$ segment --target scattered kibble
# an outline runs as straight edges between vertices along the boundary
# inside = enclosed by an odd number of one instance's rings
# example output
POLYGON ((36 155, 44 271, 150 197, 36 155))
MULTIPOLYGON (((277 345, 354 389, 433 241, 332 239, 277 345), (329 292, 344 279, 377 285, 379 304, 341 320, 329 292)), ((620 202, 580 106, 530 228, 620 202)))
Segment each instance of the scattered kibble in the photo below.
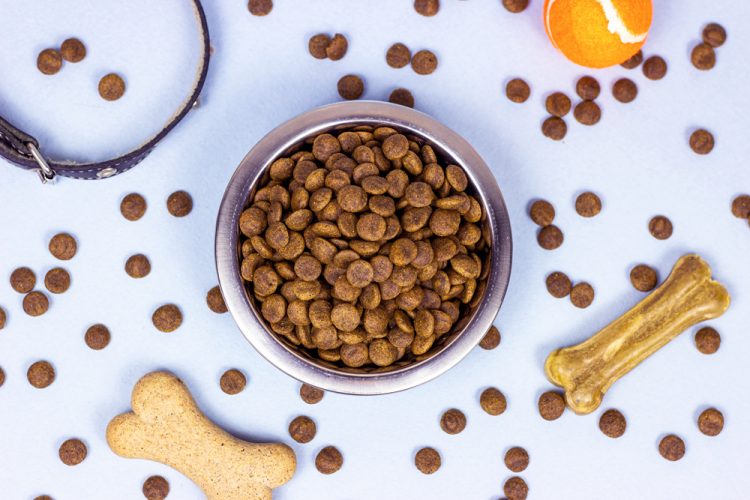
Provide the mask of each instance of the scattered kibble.
POLYGON ((167 333, 172 332, 181 326, 183 319, 180 309, 175 304, 165 304, 156 309, 152 316, 152 321, 154 325, 159 331, 167 333))
POLYGON ((183 190, 172 193, 167 200, 167 206, 169 213, 175 217, 185 217, 192 211, 193 205, 193 200, 189 193, 183 190))
POLYGON ((595 102, 588 100, 583 100, 574 108, 574 118, 580 123, 587 126, 592 126, 598 123, 601 118, 601 108, 595 102))
POLYGON ((140 194, 132 193, 125 196, 122 200, 120 206, 120 210, 124 218, 129 221, 136 221, 143 217, 147 208, 146 200, 140 194))
POLYGON ((7 320, 7 314, 4 309, 0 306, 0 330, 1 330, 5 327, 7 320))
POLYGON ((401 105, 408 107, 413 108, 415 104, 414 96, 408 89, 402 88, 397 88, 392 91, 389 97, 389 102, 401 105))
POLYGON ((330 60, 335 61, 342 59, 345 55, 348 49, 348 41, 345 36, 339 33, 335 33, 329 44, 325 49, 326 55, 330 60))
POLYGON ((483 410, 488 414, 493 416, 497 416, 505 412, 507 405, 506 399, 503 393, 496 388, 490 387, 483 391, 480 396, 480 404, 483 410))
POLYGON ((539 246, 546 250, 553 250, 558 248, 563 244, 564 236, 561 230, 556 226, 551 224, 542 228, 538 233, 537 239, 539 246))
POLYGON ((252 15, 257 16, 265 16, 269 14, 272 10, 273 6, 273 0, 248 0, 248 9, 252 15))
POLYGON ((504 461, 507 468, 513 472, 519 473, 525 470, 528 466, 530 461, 528 452, 524 448, 516 446, 509 449, 505 454, 504 461))
POLYGON ((72 466, 80 464, 87 457, 87 446, 79 439, 75 438, 71 438, 62 443, 59 449, 59 458, 65 465, 72 466))
POLYGON ((527 498, 529 489, 527 483, 520 477, 515 476, 507 479, 503 486, 503 491, 508 500, 524 500, 527 498))
POLYGON ((720 25, 716 23, 709 23, 704 29, 702 34, 704 42, 712 47, 717 48, 721 46, 726 42, 727 36, 726 30, 720 25))
POLYGON ((420 50, 412 56, 411 65, 413 70, 420 75, 427 75, 432 73, 437 69, 438 63, 437 57, 431 50, 420 50))
POLYGON ((634 288, 639 291, 645 292, 649 292, 655 288, 658 282, 657 272, 651 267, 644 264, 638 264, 630 271, 630 280, 634 288))
POLYGON ((660 454, 666 459, 670 461, 677 461, 684 457, 685 451, 685 445, 683 440, 677 436, 672 434, 666 436, 660 441, 659 448, 660 454))
POLYGON ((127 259, 125 266, 125 271, 131 278, 139 279, 147 276, 151 271, 151 265, 148 257, 142 254, 135 254, 127 259))
POLYGON ((636 54, 621 64, 621 66, 627 69, 634 69, 638 67, 643 61, 643 53, 639 50, 636 54))
POLYGON ((529 98, 531 91, 529 85, 523 80, 519 78, 516 78, 509 81, 506 85, 506 94, 508 99, 515 103, 523 103, 529 98))
POLYGON ((601 199, 595 193, 589 192, 584 192, 577 197, 575 203, 575 209, 578 214, 583 217, 590 218, 596 216, 601 212, 602 204, 601 199))
POLYGON ((627 78, 624 78, 617 80, 613 86, 613 97, 618 101, 622 103, 630 103, 636 99, 638 92, 637 85, 631 80, 627 78))
POLYGON ((4 371, 1 366, 0 369, 0 388, 4 384, 6 376, 4 371))
POLYGON ((599 82, 594 78, 590 76, 584 76, 579 79, 576 85, 576 92, 581 99, 591 101, 595 100, 600 95, 601 89, 599 82))
POLYGON ((529 0, 502 0, 502 4, 509 12, 514 13, 519 13, 523 11, 527 8, 529 4, 529 0))
POLYGON ((492 350, 498 347, 501 341, 501 335, 499 330, 493 325, 488 331, 482 339, 479 344, 480 347, 485 350, 492 350))
POLYGON ((673 226, 671 222, 666 216, 659 215, 652 218, 649 223, 649 231, 653 237, 659 240, 667 240, 673 233, 673 226))
POLYGON ((142 487, 142 493, 147 500, 163 500, 168 496, 170 489, 168 481, 162 476, 155 475, 147 478, 142 487))
POLYGON ((693 132, 690 137, 689 142, 690 147, 696 154, 703 155, 709 154, 714 149, 715 141, 713 134, 704 129, 698 129, 693 132))
POLYGON ((415 454, 415 465, 420 472, 427 475, 435 473, 441 466, 441 457, 438 451, 430 447, 423 447, 415 454))
POLYGON ((308 404, 316 404, 320 402, 323 398, 325 394, 323 390, 307 384, 302 384, 299 391, 301 399, 308 404))
POLYGON ((63 59, 68 62, 75 63, 82 61, 85 57, 87 52, 84 44, 78 38, 70 38, 63 41, 60 52, 63 59))
POLYGON ((543 419, 550 421, 558 419, 563 414, 566 405, 563 397, 559 392, 553 391, 547 391, 541 395, 538 401, 538 406, 539 412, 543 419))
POLYGON ((331 43, 331 39, 329 35, 324 33, 320 33, 315 35, 311 37, 308 43, 308 49, 310 53, 314 58, 319 59, 326 59, 328 56, 326 50, 331 43))
POLYGON ((661 80, 666 75, 668 67, 666 62, 661 56, 652 56, 643 63, 643 73, 649 80, 661 80))
POLYGON ((700 352, 707 355, 716 353, 720 347, 721 341, 721 337, 718 331, 711 327, 702 327, 697 332, 694 338, 696 347, 700 352))
POLYGON ((724 418, 722 412, 721 412, 715 408, 708 408, 699 415, 698 422, 698 429, 705 435, 713 437, 718 435, 722 432, 724 425, 724 418))
POLYGON ((49 300, 43 292, 37 291, 32 291, 24 297, 22 304, 24 312, 30 316, 35 317, 43 315, 49 308, 49 300))
POLYGON ((120 99, 124 94, 126 89, 124 80, 118 75, 114 73, 111 73, 104 76, 99 82, 98 89, 100 96, 107 101, 114 101, 120 99))
POLYGON ((44 281, 47 290, 55 294, 60 294, 65 292, 69 289, 71 282, 70 274, 64 269, 58 267, 50 270, 46 273, 44 281))
POLYGON ((32 386, 38 389, 42 389, 47 387, 53 383, 56 375, 53 366, 47 361, 42 360, 34 363, 27 369, 27 379, 32 386))
POLYGON ((36 284, 36 275, 29 267, 21 267, 16 269, 11 273, 10 280, 11 287, 17 292, 20 293, 25 294, 33 290, 36 284))
POLYGON ((343 457, 340 451, 335 446, 327 446, 319 451, 315 459, 315 464, 318 471, 326 475, 334 473, 341 469, 343 462, 343 457))
POLYGON ((731 210, 734 216, 738 218, 745 219, 750 218, 750 195, 743 194, 738 196, 733 200, 731 210))
POLYGON ((714 48, 710 45, 706 43, 701 43, 694 47, 691 53, 691 61, 694 67, 699 70, 704 71, 714 68, 716 61, 716 54, 714 48))
POLYGON ((531 220, 541 227, 545 227, 551 225, 555 217, 555 210, 553 205, 549 202, 545 200, 536 200, 531 206, 529 212, 531 220))
POLYGON ((414 0, 414 8, 416 12, 423 16, 430 17, 435 15, 438 13, 440 6, 439 0, 414 0))
POLYGON ((457 409, 453 408, 446 411, 441 417, 440 424, 441 429, 448 434, 453 435, 459 434, 461 432, 465 429, 467 421, 464 413, 457 409))
POLYGON ((212 312, 219 314, 226 313, 228 310, 219 287, 215 286, 209 290, 206 297, 206 301, 209 308, 212 312))
POLYGON ((294 418, 289 425, 288 431, 290 435, 296 442, 304 444, 312 441, 316 434, 316 425, 313 420, 306 416, 299 416, 294 418))
POLYGON ((548 275, 546 279, 546 288, 551 295, 556 298, 563 298, 569 295, 572 287, 572 283, 569 277, 564 273, 556 271, 548 275))
POLYGON ((102 350, 108 345, 111 339, 111 334, 108 328, 102 324, 94 324, 86 330, 84 337, 86 345, 93 350, 102 350))
POLYGON ((340 96, 347 100, 354 100, 360 98, 364 92, 364 82, 359 76, 353 75, 346 75, 338 81, 337 88, 340 96))
POLYGON ((542 132, 544 136, 556 141, 562 140, 567 135, 567 124, 563 119, 556 116, 550 116, 542 123, 542 132))
POLYGON ((230 395, 235 395, 243 391, 247 382, 245 375, 240 371, 236 369, 229 369, 220 377, 220 387, 223 392, 230 395))
POLYGON ((73 258, 77 251, 77 242, 69 233, 59 233, 52 237, 48 246, 50 253, 56 258, 60 260, 69 260, 73 258))
POLYGON ((571 303, 576 307, 581 308, 586 308, 590 306, 594 299, 595 295, 594 288, 588 283, 583 282, 575 284, 571 289, 570 296, 571 303))
POLYGON ((609 409, 602 414, 599 421, 599 428, 603 434, 611 438, 620 438, 625 432, 627 425, 626 419, 621 412, 615 409, 609 409))
POLYGON ((571 100, 567 95, 561 92, 554 92, 547 97, 545 104, 547 111, 552 115, 558 117, 563 117, 568 114, 571 108, 571 100))
POLYGON ((55 49, 49 48, 40 52, 37 58, 37 67, 42 74, 49 75, 56 74, 61 69, 63 61, 62 57, 59 51, 55 49))
POLYGON ((395 43, 386 51, 386 61, 389 66, 397 69, 402 68, 410 64, 412 58, 410 49, 404 43, 395 43))

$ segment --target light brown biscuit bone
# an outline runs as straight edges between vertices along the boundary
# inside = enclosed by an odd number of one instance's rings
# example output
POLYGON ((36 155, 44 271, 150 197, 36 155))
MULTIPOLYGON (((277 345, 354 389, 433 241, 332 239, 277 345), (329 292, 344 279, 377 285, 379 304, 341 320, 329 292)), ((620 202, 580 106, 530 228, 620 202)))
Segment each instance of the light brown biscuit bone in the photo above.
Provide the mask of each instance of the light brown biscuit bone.
POLYGON ((281 443, 258 444, 244 441, 229 434, 214 424, 200 411, 184 383, 169 372, 153 372, 139 380, 132 392, 132 412, 116 416, 108 425, 106 435, 110 447, 117 454, 124 457, 149 459, 171 466, 195 482, 211 500, 268 500, 272 498, 272 489, 289 481, 295 472, 296 458, 292 449, 281 443))
POLYGON ((545 371, 550 381, 564 389, 566 402, 571 409, 579 414, 589 414, 599 406, 605 393, 613 383, 690 326, 723 314, 729 306, 730 298, 726 288, 711 278, 711 269, 703 259, 696 255, 685 255, 678 260, 666 281, 638 304, 583 343, 554 351, 548 357, 545 364, 545 371))

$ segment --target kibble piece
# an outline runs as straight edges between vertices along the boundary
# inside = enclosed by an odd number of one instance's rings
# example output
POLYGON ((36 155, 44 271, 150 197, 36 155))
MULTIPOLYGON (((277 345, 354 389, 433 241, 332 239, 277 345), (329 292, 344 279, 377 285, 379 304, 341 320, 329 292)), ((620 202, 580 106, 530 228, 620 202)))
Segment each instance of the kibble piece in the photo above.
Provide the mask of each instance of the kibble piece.
POLYGON ((547 225, 540 230, 537 237, 538 243, 544 250, 553 250, 558 248, 563 244, 564 236, 561 230, 556 225, 547 225))
POLYGON ((240 371, 236 369, 229 369, 220 377, 220 387, 223 392, 230 395, 235 395, 241 392, 245 388, 247 380, 244 374, 240 371))
POLYGON ((169 213, 175 217, 185 217, 192 211, 193 205, 192 197, 185 191, 176 191, 169 196, 167 202, 167 206, 169 213))
POLYGON ((519 13, 525 10, 529 4, 529 0, 502 0, 503 5, 509 12, 514 13, 519 13))
POLYGON ((323 398, 325 394, 323 390, 307 384, 302 384, 299 391, 301 399, 308 404, 316 404, 320 402, 323 398))
POLYGON ((32 386, 38 389, 42 389, 47 387, 53 383, 55 379, 55 371, 52 365, 46 361, 37 361, 30 366, 27 371, 27 379, 32 386))
POLYGON ((341 33, 336 33, 332 39, 330 43, 326 48, 326 55, 330 60, 335 61, 342 59, 345 55, 348 49, 348 42, 346 38, 341 33))
POLYGON ((122 200, 120 206, 121 213, 126 220, 133 221, 139 220, 145 213, 147 208, 147 204, 144 198, 140 194, 132 193, 125 196, 122 200))
POLYGON ((529 98, 531 91, 529 85, 523 80, 519 78, 516 78, 509 81, 506 86, 506 94, 509 100, 515 103, 523 103, 529 98))
POLYGON ((568 96, 561 92, 555 92, 548 96, 545 103, 547 111, 552 115, 558 117, 564 117, 571 110, 571 101, 568 96))
POLYGON ((575 119, 580 123, 587 126, 592 126, 598 123, 601 118, 601 108, 593 101, 584 100, 575 107, 574 114, 575 119))
POLYGON ((206 297, 206 301, 209 308, 212 312, 219 314, 226 313, 228 310, 222 294, 220 288, 217 286, 213 286, 208 292, 206 297))
POLYGON ((726 42, 727 36, 726 30, 720 25, 716 23, 710 23, 704 28, 703 33, 703 38, 704 42, 712 47, 716 48, 722 46, 726 42))
POLYGON ((0 369, 0 388, 4 384, 6 376, 4 371, 1 366, 0 369))
POLYGON ((440 6, 440 0, 414 0, 414 8, 416 12, 424 16, 429 17, 436 15, 438 13, 440 6))
POLYGON ((595 100, 600 94, 601 89, 600 85, 596 79, 590 76, 584 76, 579 79, 576 85, 576 92, 582 100, 595 100))
POLYGON ((731 210, 734 216, 738 218, 745 219, 750 219, 750 195, 740 195, 733 200, 731 210))
POLYGON ((498 329, 493 325, 488 331, 479 343, 480 347, 485 350, 490 350, 494 349, 500 345, 501 339, 501 335, 498 329))
POLYGON ((271 11, 273 7, 273 0, 249 0, 248 5, 248 9, 252 15, 257 16, 264 16, 268 15, 271 11))
POLYGON ((660 454, 666 459, 670 461, 678 461, 685 455, 685 445, 683 440, 679 437, 675 435, 667 435, 660 441, 659 448, 660 454))
POLYGON ((457 192, 462 193, 468 186, 468 179, 462 168, 456 165, 448 165, 445 169, 445 178, 456 193, 457 192))
POLYGON ((46 75, 52 75, 57 73, 61 69, 63 61, 60 53, 57 49, 46 49, 40 52, 37 58, 37 67, 39 71, 46 75))
POLYGON ((421 50, 415 53, 411 61, 412 68, 418 75, 427 75, 432 73, 437 69, 438 63, 437 57, 431 50, 421 50))
POLYGON ((343 76, 338 82, 337 87, 340 96, 347 100, 355 100, 362 96, 364 92, 364 83, 360 77, 352 74, 343 76))
POLYGON ((565 409, 565 402, 562 395, 558 392, 552 391, 547 391, 541 395, 538 401, 538 407, 540 415, 546 420, 550 421, 558 419, 563 413, 565 409))
POLYGON ((364 240, 368 242, 373 242, 381 240, 384 237, 387 227, 385 219, 379 215, 371 213, 367 213, 360 217, 356 225, 358 235, 364 240))
POLYGON ((395 43, 386 51, 386 61, 389 66, 397 69, 402 68, 410 64, 412 56, 411 57, 411 52, 407 46, 402 43, 395 43))
POLYGON ((27 267, 16 268, 11 274, 10 281, 11 286, 16 292, 24 294, 32 291, 36 283, 36 277, 34 271, 27 267))
POLYGON ((76 438, 71 438, 62 443, 59 449, 59 458, 65 465, 72 466, 80 464, 87 457, 87 447, 82 441, 76 438))
POLYGON ((551 225, 555 217, 555 210, 552 204, 545 200, 536 200, 531 206, 529 212, 531 218, 533 222, 542 227, 545 227, 551 225))
POLYGON ((172 332, 179 328, 181 326, 183 318, 181 311, 175 304, 166 304, 156 309, 152 316, 152 321, 154 325, 159 331, 167 333, 172 332))
POLYGON ((584 192, 578 196, 575 202, 575 208, 577 213, 583 217, 587 217, 588 218, 593 217, 600 213, 602 206, 601 200, 595 193, 589 192, 584 192))
POLYGON ((125 266, 125 272, 131 277, 137 279, 145 277, 151 272, 151 265, 149 260, 144 254, 135 254, 127 259, 125 266))
POLYGON ((658 282, 657 272, 652 268, 644 264, 640 264, 633 268, 630 273, 630 278, 631 282, 636 289, 643 292, 648 292, 654 289, 658 282))
POLYGON ((336 448, 332 446, 327 446, 319 451, 315 459, 315 464, 318 471, 326 475, 334 473, 341 469, 343 462, 343 457, 340 451, 336 448))
POLYGON ((114 101, 120 99, 124 94, 126 89, 124 80, 118 74, 111 73, 104 76, 100 81, 98 87, 99 93, 102 98, 108 101, 114 101))
POLYGON ((643 73, 648 79, 655 80, 661 80, 666 75, 668 67, 666 62, 661 56, 652 56, 645 61, 643 65, 643 73))
POLYGON ((721 336, 713 327, 703 327, 695 334, 695 343, 698 350, 704 354, 713 354, 717 352, 721 343, 721 336))
POLYGON ((627 424, 625 417, 623 416, 621 412, 615 409, 609 409, 602 414, 599 421, 599 427, 602 433, 611 438, 620 438, 625 432, 627 424))
POLYGON ((525 470, 529 464, 529 454, 524 448, 516 446, 509 449, 505 454, 504 461, 507 468, 513 472, 519 473, 525 470))
POLYGON ((374 277, 374 271, 372 265, 368 262, 362 259, 358 259, 350 263, 346 272, 346 277, 350 284, 358 288, 364 288, 372 282, 374 277))
POLYGON ((313 420, 306 416, 298 416, 291 421, 288 430, 290 435, 296 442, 304 444, 312 441, 316 434, 316 425, 313 420))
POLYGON ((5 311, 1 306, 0 308, 0 330, 1 330, 5 327, 7 319, 7 315, 5 311))
POLYGON ((483 391, 480 396, 480 404, 482 408, 487 414, 495 416, 504 413, 507 407, 507 402, 503 393, 496 388, 490 387, 483 391))
POLYGON ((652 218, 649 223, 649 230, 652 236, 660 240, 665 240, 672 236, 673 230, 673 226, 671 222, 667 217, 659 215, 652 218))
POLYGON ((170 489, 168 481, 162 476, 154 475, 156 476, 151 476, 144 481, 142 489, 142 493, 147 500, 163 500, 168 496, 170 489))
POLYGON ((77 251, 77 244, 75 239, 69 233, 59 233, 52 237, 49 243, 49 251, 54 257, 60 260, 69 260, 73 258, 77 251))
POLYGON ((111 339, 111 335, 109 330, 104 324, 95 324, 88 328, 85 333, 84 340, 88 347, 94 350, 100 350, 105 348, 109 343, 111 339))
POLYGON ((722 413, 718 410, 714 408, 710 408, 703 411, 698 418, 698 426, 700 431, 704 434, 711 437, 719 435, 722 431, 724 426, 724 418, 722 413))
POLYGON ((713 150, 715 143, 714 135, 704 129, 698 129, 691 134, 689 142, 691 148, 696 154, 703 155, 707 155, 713 150))
POLYGON ((454 435, 463 431, 466 426, 466 417, 463 412, 454 408, 446 411, 441 417, 440 424, 441 429, 448 434, 454 435))
POLYGON ((508 500, 524 500, 527 498, 529 489, 527 483, 521 478, 516 476, 508 479, 504 484, 503 491, 508 500))
POLYGON ((638 91, 637 85, 631 80, 626 78, 621 79, 617 80, 613 86, 613 95, 616 100, 622 103, 630 103, 636 99, 638 91))
POLYGON ((706 43, 701 43, 694 47, 691 53, 691 61, 694 67, 702 71, 706 71, 712 69, 716 63, 716 54, 714 48, 710 45, 706 43))
POLYGON ((86 47, 78 38, 70 38, 63 41, 60 51, 62 58, 66 61, 73 63, 79 62, 85 58, 86 54, 86 47))
POLYGON ((423 447, 415 454, 415 465, 420 472, 427 475, 435 473, 441 466, 441 457, 438 451, 430 447, 423 447))
POLYGON ((563 119, 555 116, 550 116, 542 123, 542 132, 544 136, 556 141, 563 140, 567 133, 567 124, 563 119))
POLYGON ((308 49, 310 53, 314 58, 319 59, 326 59, 328 56, 326 50, 331 42, 331 38, 326 34, 321 33, 311 37, 308 43, 308 49))
POLYGON ((546 288, 551 295, 556 298, 563 298, 569 295, 572 288, 572 284, 570 278, 565 274, 561 272, 554 272, 546 277, 546 288))
POLYGON ((570 293, 570 298, 573 305, 579 308, 587 308, 593 302, 595 294, 593 287, 584 281, 573 286, 570 293))
POLYGON ((622 63, 621 66, 627 69, 634 69, 638 67, 643 61, 643 53, 639 50, 638 52, 627 60, 622 63))
POLYGON ((30 316, 36 317, 44 314, 49 309, 49 301, 47 297, 44 293, 37 291, 32 291, 25 296, 23 300, 23 311, 30 316))
POLYGON ((412 93, 407 89, 403 88, 395 88, 389 96, 389 102, 412 108, 414 107, 415 103, 414 97, 412 93))
POLYGON ((70 286, 71 281, 70 274, 65 270, 58 267, 50 270, 46 273, 44 283, 45 281, 45 286, 50 293, 59 294, 64 293, 70 286))

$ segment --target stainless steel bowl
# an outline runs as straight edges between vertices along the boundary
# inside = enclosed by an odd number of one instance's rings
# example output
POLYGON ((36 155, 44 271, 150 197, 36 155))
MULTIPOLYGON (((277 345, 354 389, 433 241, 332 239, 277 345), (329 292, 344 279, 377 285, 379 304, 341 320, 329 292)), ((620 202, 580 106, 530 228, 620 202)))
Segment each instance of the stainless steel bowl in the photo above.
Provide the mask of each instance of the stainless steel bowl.
POLYGON ((437 377, 455 365, 475 347, 490 327, 501 306, 510 277, 512 246, 510 222, 501 192, 493 175, 478 153, 458 134, 429 116, 406 107, 382 102, 355 101, 327 105, 305 113, 279 126, 263 138, 243 159, 229 183, 219 211, 215 241, 216 261, 220 286, 229 310, 243 334, 259 353, 278 368, 300 381, 331 391, 362 395, 384 394, 411 388, 437 377), (309 138, 328 131, 345 129, 364 125, 386 125, 423 139, 446 161, 463 166, 486 213, 486 223, 491 236, 490 272, 484 297, 477 306, 457 322, 452 332, 439 340, 427 354, 409 362, 384 369, 359 369, 341 368, 311 357, 278 337, 267 328, 247 291, 240 274, 240 246, 239 219, 249 199, 274 159, 294 151, 309 138))

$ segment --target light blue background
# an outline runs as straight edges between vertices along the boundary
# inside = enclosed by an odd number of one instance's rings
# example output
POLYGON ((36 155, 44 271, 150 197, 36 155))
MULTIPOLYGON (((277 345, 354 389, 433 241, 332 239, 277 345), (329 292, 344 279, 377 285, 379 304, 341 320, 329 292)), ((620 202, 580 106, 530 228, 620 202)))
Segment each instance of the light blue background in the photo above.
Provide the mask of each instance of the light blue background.
MULTIPOLYGON (((35 175, 0 162, 0 305, 9 313, 8 325, 0 333, 0 363, 7 376, 0 393, 0 497, 15 500, 46 493, 57 500, 141 498, 141 482, 152 473, 167 477, 175 499, 202 498, 199 490, 180 474, 160 464, 118 458, 107 447, 103 433, 109 418, 129 408, 130 391, 137 378, 154 369, 169 368, 184 379, 207 414, 226 429, 246 437, 288 441, 288 421, 302 413, 316 420, 319 432, 311 444, 294 446, 300 463, 295 478, 276 492, 275 499, 498 499, 509 473, 501 460, 508 446, 522 445, 531 453, 531 465, 523 474, 535 499, 740 499, 747 496, 750 407, 746 357, 750 354, 750 227, 730 214, 731 199, 750 190, 748 69, 750 4, 731 0, 656 0, 654 25, 644 53, 664 55, 670 66, 666 79, 655 83, 619 67, 591 73, 602 83, 603 119, 588 129, 568 118, 569 134, 562 144, 547 140, 540 133, 546 94, 559 89, 573 96, 575 79, 587 72, 559 56, 544 36, 540 0, 519 16, 506 12, 497 0, 445 0, 436 18, 417 16, 409 1, 280 0, 267 18, 251 17, 243 0, 207 0, 206 7, 215 51, 201 106, 138 168, 118 178, 93 183, 63 180, 54 186, 41 187, 35 175), (411 89, 420 108, 464 135, 492 167, 506 199, 513 224, 515 251, 512 281, 498 321, 504 340, 497 351, 477 350, 442 378, 408 392, 383 397, 361 398, 329 394, 316 406, 305 405, 297 396, 298 384, 261 359, 245 341, 228 315, 216 316, 205 307, 205 292, 216 284, 213 256, 214 218, 228 179, 244 154, 271 128, 305 110, 337 100, 336 81, 347 72, 364 76, 367 99, 385 99, 396 85, 411 89), (711 323, 722 333, 722 347, 715 356, 700 355, 689 330, 613 387, 601 408, 617 407, 628 417, 628 432, 617 441, 604 437, 597 428, 599 411, 583 418, 568 412, 557 422, 543 422, 536 410, 537 395, 550 387, 541 368, 549 350, 588 337, 642 297, 627 281, 630 267, 644 261, 666 276, 673 262, 687 251, 703 254, 734 297, 729 313, 711 323), (74 277, 69 293, 53 297, 50 312, 36 319, 22 314, 20 297, 6 283, 16 266, 31 266, 40 278, 57 263, 47 252, 48 239, 59 230, 76 235, 80 250, 74 260, 63 264, 74 277), (540 249, 525 210, 535 196, 554 202, 566 243, 554 253, 540 249), (441 65, 431 77, 387 67, 384 51, 396 41, 436 51, 441 65), (596 287, 596 302, 584 311, 546 294, 543 278, 557 269, 596 287), (721 21, 730 35, 713 72, 698 72, 688 60, 705 22, 721 21), (344 32, 351 43, 347 57, 337 62, 314 60, 307 52, 307 39, 317 32, 344 32), (149 321, 154 307, 172 301, 183 309, 186 321, 175 334, 158 334, 149 321), (329 443, 342 449, 344 469, 332 476, 321 476, 313 466, 314 453, 329 443), (707 404, 723 410, 727 426, 718 438, 705 437, 696 430, 696 417, 707 404), (26 368, 40 358, 53 362, 58 379, 46 390, 34 390, 26 380, 26 368), (74 435, 88 444, 89 456, 79 467, 66 467, 56 456, 60 443, 74 435), (498 386, 508 397, 509 411, 497 418, 482 413, 477 400, 486 386, 498 386), (120 198, 133 190, 146 196, 150 209, 141 221, 129 223, 118 214, 120 198), (656 452, 659 437, 671 431, 684 437, 688 454, 678 463, 667 462, 656 452), (423 476, 413 466, 413 453, 426 444, 439 449, 444 465, 434 476, 423 476), (589 188, 603 196, 602 215, 587 221, 574 213, 574 196, 589 188), (166 196, 180 188, 192 193, 196 209, 185 219, 174 219, 165 211, 166 196), (708 158, 692 154, 686 140, 696 125, 714 131, 718 146, 708 158), (95 353, 83 344, 84 330, 96 321, 108 324, 114 338, 106 349, 95 353), (244 393, 227 397, 218 387, 219 376, 230 367, 242 368, 250 380, 244 393), (469 426, 458 436, 440 432, 438 417, 450 406, 466 411, 469 426), (611 83, 623 75, 634 79, 641 90, 635 103, 623 105, 611 98, 611 83), (139 282, 124 275, 124 260, 137 251, 150 256, 152 274, 139 282), (532 84, 532 97, 521 106, 503 96, 504 82, 518 75, 532 84), (674 237, 658 242, 647 233, 648 219, 663 212, 675 223, 674 237)), ((128 149, 159 129, 189 91, 198 41, 186 0, 112 2, 0 0, 0 112, 39 138, 47 155, 84 160, 104 159, 128 149), (74 34, 87 43, 89 57, 51 77, 35 70, 36 53, 74 34), (129 87, 122 100, 109 104, 96 95, 97 80, 110 70, 123 74, 129 87)))

